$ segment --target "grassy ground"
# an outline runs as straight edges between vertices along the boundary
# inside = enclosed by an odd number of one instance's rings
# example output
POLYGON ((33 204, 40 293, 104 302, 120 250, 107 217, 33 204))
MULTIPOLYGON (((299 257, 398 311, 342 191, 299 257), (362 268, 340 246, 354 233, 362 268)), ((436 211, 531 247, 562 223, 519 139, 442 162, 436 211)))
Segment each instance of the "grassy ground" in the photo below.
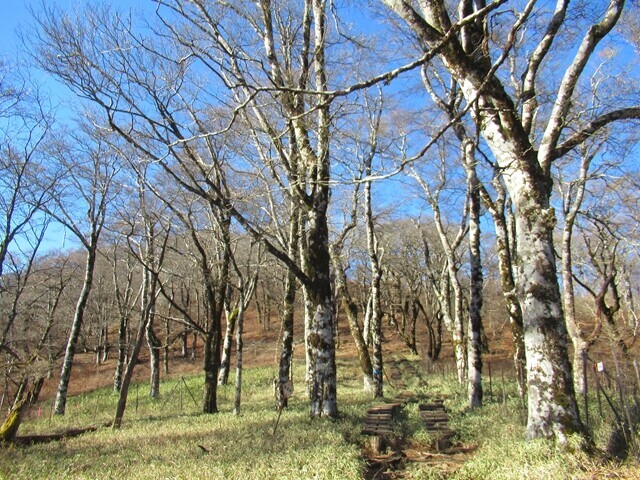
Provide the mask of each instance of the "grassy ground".
MULTIPOLYGON (((242 413, 237 417, 230 412, 234 387, 223 387, 220 397, 222 411, 215 415, 201 414, 180 379, 163 383, 164 398, 154 402, 147 399, 140 386, 136 412, 136 388, 132 388, 123 428, 118 431, 106 428, 71 439, 26 447, 0 448, 0 478, 51 479, 77 478, 98 479, 122 478, 133 479, 303 479, 360 479, 363 463, 355 435, 359 434, 360 413, 368 400, 360 392, 360 385, 354 380, 344 379, 341 383, 341 418, 337 421, 311 421, 308 416, 306 403, 301 392, 297 392, 289 408, 282 415, 277 432, 273 434, 277 414, 273 409, 272 388, 273 370, 266 368, 254 368, 246 371, 242 413)), ((48 412, 24 423, 19 435, 47 433, 66 428, 101 424, 110 420, 115 408, 116 397, 107 389, 69 399, 67 416, 49 419, 48 412)), ((187 384, 199 404, 202 381, 201 376, 188 379, 187 384)), ((303 378, 302 368, 297 367, 297 376, 303 378)))
MULTIPOLYGON (((117 432, 107 427, 75 438, 27 447, 0 448, 0 478, 49 479, 79 478, 96 479, 124 478, 131 479, 362 479, 365 469, 362 453, 366 440, 360 433, 364 412, 372 401, 363 395, 358 373, 349 362, 340 361, 339 402, 341 414, 338 421, 310 420, 302 388, 304 371, 301 365, 296 366, 296 392, 289 408, 283 413, 275 436, 273 431, 277 416, 273 409, 272 390, 273 368, 256 367, 246 370, 242 414, 238 417, 231 413, 233 386, 222 387, 220 394, 221 413, 206 415, 199 413, 202 376, 168 380, 163 383, 161 401, 149 401, 145 387, 132 388, 123 428, 117 432)), ((457 432, 456 445, 466 453, 455 456, 432 456, 436 463, 404 462, 404 471, 388 473, 386 478, 431 479, 553 479, 640 478, 638 465, 632 462, 616 465, 585 454, 577 437, 572 439, 568 448, 561 450, 546 441, 525 442, 522 412, 513 382, 506 382, 494 387, 491 398, 486 391, 487 405, 478 411, 466 411, 464 392, 450 375, 435 374, 423 377, 427 385, 408 379, 408 388, 423 397, 445 395, 452 426, 457 432)), ((109 422, 115 409, 116 397, 108 388, 69 398, 66 417, 50 417, 48 407, 33 411, 21 427, 20 435, 47 433, 109 422)), ((427 453, 432 440, 421 427, 416 403, 405 407, 398 435, 406 455, 427 453)), ((596 447, 603 447, 609 419, 603 418, 593 426, 596 447)), ((387 387, 387 396, 398 393, 387 387)))
MULTIPOLYGON (((407 479, 440 479, 473 480, 480 479, 503 480, 515 480, 614 479, 640 479, 640 464, 637 459, 621 463, 607 460, 603 451, 613 423, 613 415, 604 409, 602 416, 597 415, 595 399, 590 403, 593 408, 590 427, 593 439, 592 454, 585 453, 585 443, 583 438, 577 435, 571 438, 566 448, 561 448, 548 441, 524 441, 525 418, 515 381, 498 381, 490 395, 485 381, 485 404, 483 408, 471 411, 466 408, 466 394, 452 378, 434 375, 428 378, 427 387, 412 389, 428 396, 437 393, 444 394, 452 428, 457 432, 457 444, 472 452, 462 456, 463 463, 449 462, 445 456, 439 466, 417 462, 407 465, 407 479)), ((408 438, 418 446, 426 443, 423 431, 416 425, 408 438)))

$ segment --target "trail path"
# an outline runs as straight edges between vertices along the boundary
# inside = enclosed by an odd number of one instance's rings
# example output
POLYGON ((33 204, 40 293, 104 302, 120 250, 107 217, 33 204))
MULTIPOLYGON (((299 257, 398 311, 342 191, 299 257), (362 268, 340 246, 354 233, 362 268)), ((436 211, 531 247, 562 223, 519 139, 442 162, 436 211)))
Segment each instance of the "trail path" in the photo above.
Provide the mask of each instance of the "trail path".
POLYGON ((418 387, 427 386, 414 364, 405 358, 387 363, 387 379, 399 393, 391 400, 370 407, 365 415, 362 433, 371 439, 363 450, 368 466, 364 479, 371 480, 408 479, 412 478, 408 466, 412 463, 423 463, 437 471, 440 478, 446 478, 463 464, 475 449, 462 446, 455 442, 455 432, 450 426, 444 398, 436 395, 428 398, 408 390, 405 379, 418 379, 418 387), (412 415, 418 415, 425 430, 429 435, 430 443, 416 444, 408 439, 406 428, 412 415), (417 409, 404 408, 411 403, 417 403, 417 409))

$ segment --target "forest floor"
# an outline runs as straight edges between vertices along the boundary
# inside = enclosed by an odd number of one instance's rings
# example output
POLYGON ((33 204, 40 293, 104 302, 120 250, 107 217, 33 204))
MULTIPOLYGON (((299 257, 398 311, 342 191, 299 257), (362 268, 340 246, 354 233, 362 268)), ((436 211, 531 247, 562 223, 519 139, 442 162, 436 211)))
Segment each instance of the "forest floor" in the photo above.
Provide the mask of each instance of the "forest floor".
MULTIPOLYGON (((278 328, 275 322, 267 330, 250 314, 246 322, 243 407, 241 416, 232 415, 233 384, 219 388, 220 414, 201 415, 201 345, 195 360, 181 358, 178 343, 170 350, 169 373, 162 373, 161 400, 151 401, 145 393, 150 369, 145 357, 136 368, 136 384, 131 388, 124 426, 119 432, 103 427, 76 437, 40 445, 0 450, 0 478, 117 478, 356 479, 536 479, 603 478, 640 479, 637 461, 614 462, 601 453, 587 455, 576 437, 567 448, 562 450, 545 441, 523 442, 524 414, 512 374, 508 330, 500 325, 489 325, 491 353, 485 356, 485 407, 471 412, 466 408, 465 391, 456 382, 448 343, 443 346, 443 358, 434 364, 410 353, 400 336, 387 324, 385 328, 386 402, 409 390, 416 397, 403 407, 384 450, 374 449, 370 438, 361 434, 367 410, 378 403, 363 394, 353 344, 346 325, 340 322, 337 353, 340 418, 333 422, 309 420, 304 395, 304 350, 301 333, 296 331, 294 399, 274 432, 277 417, 273 407, 272 381, 276 371, 278 328), (419 406, 437 397, 442 398, 455 436, 446 448, 437 448, 437 437, 426 431, 419 406), (402 371, 401 380, 391 378, 391 366, 399 361, 408 363, 414 372, 402 371)), ((113 358, 97 366, 94 353, 78 354, 72 377, 67 413, 63 418, 50 415, 57 381, 54 377, 46 382, 39 404, 26 413, 19 435, 50 435, 108 424, 113 414, 116 397, 111 390, 114 367, 113 358)), ((602 451, 611 432, 612 414, 594 401, 590 405, 596 452, 602 451)))

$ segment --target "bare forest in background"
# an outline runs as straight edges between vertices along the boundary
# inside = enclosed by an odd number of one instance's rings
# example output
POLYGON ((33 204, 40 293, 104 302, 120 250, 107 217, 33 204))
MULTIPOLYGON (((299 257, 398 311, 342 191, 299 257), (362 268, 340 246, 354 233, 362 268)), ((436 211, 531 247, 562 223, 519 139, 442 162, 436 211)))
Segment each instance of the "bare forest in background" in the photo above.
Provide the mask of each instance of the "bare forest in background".
POLYGON ((68 393, 84 389, 75 368, 85 370, 89 353, 97 368, 107 364, 110 383, 119 399, 112 425, 119 428, 126 416, 128 392, 144 361, 151 399, 163 396, 161 381, 173 368, 198 369, 204 376, 202 391, 190 394, 203 413, 217 413, 220 386, 233 382, 233 412, 241 412, 244 363, 274 365, 274 408, 282 412, 294 390, 305 393, 311 417, 339 417, 336 356, 346 351, 361 375, 363 390, 374 399, 385 395, 387 347, 418 355, 428 372, 449 371, 466 390, 470 410, 500 394, 497 368, 516 379, 527 439, 549 438, 565 446, 570 435, 589 433, 595 387, 598 408, 616 411, 623 443, 637 437, 640 407, 637 402, 640 283, 639 43, 638 2, 505 1, 238 1, 160 0, 122 12, 105 2, 83 3, 68 11, 47 2, 33 9, 28 29, 22 30, 24 64, 0 62, 0 409, 10 414, 2 438, 13 440, 23 406, 36 403, 42 392, 54 400, 53 413, 65 416, 68 393), (48 88, 35 82, 37 70, 69 91, 66 107, 55 106, 48 88), (305 383, 293 385, 293 357, 305 359, 305 383))

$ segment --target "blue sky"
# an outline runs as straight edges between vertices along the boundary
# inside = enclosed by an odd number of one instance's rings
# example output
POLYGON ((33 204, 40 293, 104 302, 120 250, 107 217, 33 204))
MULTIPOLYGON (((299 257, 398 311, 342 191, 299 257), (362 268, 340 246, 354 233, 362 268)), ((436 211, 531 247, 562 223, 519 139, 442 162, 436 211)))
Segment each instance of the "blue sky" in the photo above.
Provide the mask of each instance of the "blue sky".
POLYGON ((33 3, 29 0, 15 0, 17 1, 4 0, 2 7, 2 14, 0 17, 0 38, 1 52, 2 56, 13 57, 17 46, 17 40, 15 31, 19 24, 25 24, 29 18, 27 4, 33 3))
MULTIPOLYGON (((0 17, 0 55, 10 60, 15 60, 19 44, 16 33, 16 28, 23 28, 27 32, 31 21, 29 10, 30 5, 36 9, 40 6, 43 0, 6 0, 2 0, 2 7, 0 17)), ((112 5, 120 7, 127 7, 149 3, 149 0, 110 0, 112 5)), ((48 4, 55 4, 67 9, 76 5, 86 3, 81 0, 44 0, 48 4)))

